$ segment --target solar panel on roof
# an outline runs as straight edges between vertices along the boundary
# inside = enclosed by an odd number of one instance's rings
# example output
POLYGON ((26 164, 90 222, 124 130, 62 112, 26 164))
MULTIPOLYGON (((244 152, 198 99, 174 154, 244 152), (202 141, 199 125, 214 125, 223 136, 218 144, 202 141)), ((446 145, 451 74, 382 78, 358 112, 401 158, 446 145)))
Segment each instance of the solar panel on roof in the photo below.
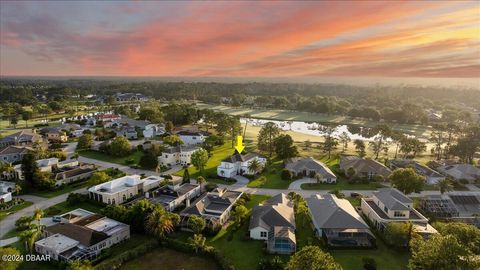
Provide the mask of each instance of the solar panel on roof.
POLYGON ((467 195, 463 196, 455 195, 450 195, 450 198, 455 202, 453 203, 460 204, 478 204, 480 203, 476 197, 476 196, 467 195))

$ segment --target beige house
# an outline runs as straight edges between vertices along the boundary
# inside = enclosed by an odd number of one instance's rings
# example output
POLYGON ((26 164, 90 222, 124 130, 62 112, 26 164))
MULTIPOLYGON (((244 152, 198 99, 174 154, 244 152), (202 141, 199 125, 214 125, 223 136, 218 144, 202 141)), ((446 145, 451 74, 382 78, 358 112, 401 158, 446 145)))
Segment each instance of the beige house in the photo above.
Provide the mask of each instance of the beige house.
POLYGON ((355 171, 354 177, 365 178, 370 180, 374 180, 376 176, 381 176, 384 180, 388 179, 388 178, 392 171, 387 167, 381 163, 375 160, 367 158, 362 158, 355 156, 343 156, 340 160, 340 170, 346 174, 350 167, 355 171))
POLYGON ((202 148, 192 145, 188 146, 175 146, 168 148, 162 152, 162 155, 158 157, 158 163, 162 166, 171 167, 177 165, 187 166, 191 164, 191 155, 197 150, 202 148))
POLYGON ((154 188, 158 187, 163 178, 158 176, 150 176, 146 178, 142 179, 140 175, 128 175, 111 181, 94 186, 88 189, 90 199, 108 204, 121 204, 131 198, 137 195, 141 194, 154 188))

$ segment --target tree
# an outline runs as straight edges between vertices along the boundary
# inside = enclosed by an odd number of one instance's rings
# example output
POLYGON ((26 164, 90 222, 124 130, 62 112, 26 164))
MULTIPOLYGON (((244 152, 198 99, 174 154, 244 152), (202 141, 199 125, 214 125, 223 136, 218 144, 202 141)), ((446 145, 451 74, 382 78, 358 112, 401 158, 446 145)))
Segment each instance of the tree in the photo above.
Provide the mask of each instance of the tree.
POLYGON ((235 223, 237 223, 237 226, 240 226, 241 221, 245 218, 248 212, 247 208, 246 207, 242 205, 239 205, 235 207, 234 211, 232 211, 232 217, 235 223))
POLYGON ((282 159, 294 157, 298 155, 298 151, 296 145, 295 147, 294 142, 290 135, 286 134, 287 135, 283 134, 280 135, 274 139, 274 142, 275 152, 278 157, 282 159))
POLYGON ((201 185, 200 186, 200 193, 203 193, 203 186, 206 182, 206 179, 202 176, 198 176, 196 180, 197 184, 201 185))
POLYGON ((391 222, 387 224, 384 232, 385 240, 389 245, 399 247, 404 247, 408 246, 412 236, 413 230, 413 223, 403 222, 391 222))
POLYGON ((419 269, 459 269, 472 270, 480 268, 480 262, 475 257, 470 250, 466 249, 453 235, 441 235, 437 234, 432 236, 427 240, 420 238, 413 239, 411 245, 411 252, 412 254, 408 264, 408 269, 414 270, 419 269))
POLYGON ((51 173, 42 171, 39 171, 34 174, 34 186, 41 190, 54 190, 56 186, 56 184, 55 180, 51 178, 51 173))
POLYGON ((165 237, 167 234, 171 233, 178 224, 180 220, 178 214, 168 212, 162 207, 158 207, 147 217, 146 224, 146 230, 151 234, 161 239, 165 237))
POLYGON ((208 152, 204 149, 199 149, 195 151, 194 151, 191 156, 191 162, 196 168, 200 173, 202 176, 204 173, 204 169, 208 161, 209 155, 208 157, 208 152))
POLYGON ((445 178, 443 179, 442 179, 437 182, 437 186, 438 186, 441 193, 442 194, 444 194, 446 192, 451 191, 453 190, 453 186, 450 180, 451 179, 445 178))
POLYGON ((472 253, 476 255, 480 255, 480 229, 474 226, 474 225, 457 222, 453 222, 445 223, 437 222, 432 225, 438 230, 441 235, 451 235, 455 237, 463 247, 469 249, 472 253))
POLYGON ((195 253, 199 253, 197 252, 205 247, 206 237, 200 234, 194 234, 193 239, 192 237, 190 238, 189 239, 190 244, 194 247, 195 253))
POLYGON ((355 149, 357 154, 362 158, 366 156, 366 146, 364 142, 364 141, 357 139, 355 140, 354 141, 355 149))
POLYGON ((131 153, 132 149, 130 142, 125 137, 121 136, 116 136, 112 141, 109 147, 109 153, 114 156, 121 157, 126 156, 131 153))
POLYGON ((184 143, 180 138, 178 135, 168 135, 163 138, 163 142, 168 145, 172 146, 176 146, 181 145, 184 143))
MULTIPOLYGON (((0 262, 0 268, 3 270, 15 270, 19 267, 22 262, 21 260, 10 260, 2 259, 0 262)), ((5 256, 11 256, 14 258, 19 257, 21 256, 21 252, 15 248, 13 247, 0 247, 0 258, 8 258, 5 256)))
POLYGON ((35 155, 32 153, 28 153, 23 156, 21 167, 23 176, 24 176, 25 181, 29 182, 32 186, 35 186, 34 177, 37 172, 39 172, 38 166, 35 159, 35 155))
POLYGON ((405 137, 400 140, 400 152, 404 153, 405 157, 409 155, 410 154, 412 154, 412 158, 415 158, 416 155, 425 151, 426 149, 426 144, 422 142, 415 138, 411 138, 405 137))
POLYGON ((331 156, 331 152, 336 149, 338 145, 338 140, 331 136, 327 136, 325 139, 325 140, 322 145, 322 149, 323 151, 328 153, 328 157, 330 160, 331 156))
POLYGON ((369 144, 373 151, 375 156, 375 159, 378 159, 380 152, 383 151, 387 150, 388 152, 388 144, 387 140, 389 136, 391 136, 392 132, 390 127, 386 125, 377 125, 373 130, 378 134, 375 136, 373 141, 369 143, 369 144))
POLYGON ((34 211, 34 212, 33 216, 35 220, 36 220, 38 225, 40 225, 40 221, 41 219, 44 215, 44 214, 43 210, 42 210, 38 208, 37 207, 34 211))
POLYGON ((258 270, 283 270, 284 268, 284 264, 280 257, 276 256, 275 257, 271 259, 267 259, 263 258, 261 259, 258 265, 258 270))
POLYGON ((188 222, 188 227, 196 234, 201 234, 204 229, 205 229, 206 225, 206 220, 201 217, 194 215, 193 215, 189 217, 188 222))
POLYGON ((10 118, 10 124, 13 125, 13 128, 16 129, 16 125, 18 124, 18 120, 17 115, 12 115, 10 118))
POLYGON ((78 149, 89 149, 93 146, 94 140, 94 138, 92 134, 84 134, 79 138, 77 146, 78 149))
POLYGON ((190 183, 190 175, 187 167, 186 169, 185 167, 182 181, 182 183, 190 183))
POLYGON ((171 121, 167 121, 165 124, 165 128, 166 132, 168 132, 170 134, 172 133, 175 127, 173 123, 171 121))
POLYGON ((255 158, 256 159, 251 160, 248 165, 248 170, 254 173, 252 174, 255 175, 262 169, 262 165, 259 161, 259 160, 255 158))
POLYGON ((91 264, 89 260, 83 260, 77 259, 75 260, 70 260, 67 265, 67 270, 94 270, 94 268, 91 264))
POLYGON ((28 125, 28 119, 29 121, 32 117, 32 112, 30 111, 23 111, 22 114, 22 120, 26 121, 25 122, 25 126, 27 129, 28 125))
POLYGON ((319 247, 315 246, 305 246, 304 248, 292 256, 291 257, 284 270, 342 270, 341 266, 337 263, 335 261, 331 255, 322 251, 319 247))
POLYGON ((345 152, 348 147, 348 143, 352 140, 351 139, 347 132, 342 132, 339 136, 339 140, 343 148, 342 147, 342 152, 345 152))
POLYGON ((425 183, 425 178, 419 175, 411 168, 400 168, 395 170, 390 174, 389 179, 393 186, 401 191, 406 194, 409 194, 413 192, 417 192, 417 193, 421 192, 425 183))
POLYGON ((98 171, 93 173, 89 180, 89 185, 93 186, 96 185, 109 181, 113 178, 104 171, 98 171))
POLYGON ((353 179, 354 175, 355 177, 356 172, 354 168, 353 167, 349 167, 346 171, 346 175, 349 179, 353 179))
POLYGON ((20 193, 22 189, 22 186, 17 183, 15 185, 15 191, 17 196, 19 196, 20 193))
POLYGON ((260 130, 258 136, 258 148, 262 151, 268 152, 270 157, 271 157, 275 148, 275 140, 279 135, 281 130, 280 129, 275 123, 271 122, 266 122, 260 130))
POLYGON ((281 179, 284 180, 291 181, 293 177, 293 176, 292 172, 287 169, 282 169, 281 175, 281 179))

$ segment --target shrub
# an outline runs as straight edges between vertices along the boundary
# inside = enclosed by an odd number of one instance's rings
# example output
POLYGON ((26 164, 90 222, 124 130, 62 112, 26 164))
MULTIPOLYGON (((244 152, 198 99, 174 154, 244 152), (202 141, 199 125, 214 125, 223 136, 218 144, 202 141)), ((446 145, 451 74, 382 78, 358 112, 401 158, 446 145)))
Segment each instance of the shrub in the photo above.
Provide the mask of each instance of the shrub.
POLYGON ((78 204, 84 202, 88 200, 88 196, 86 195, 81 194, 77 193, 70 193, 67 198, 66 202, 68 203, 66 204, 73 205, 78 204))
MULTIPOLYGON (((94 269, 100 270, 104 270, 119 269, 123 263, 138 257, 149 252, 159 244, 155 241, 152 242, 144 243, 132 249, 128 250, 113 257, 106 256, 110 258, 96 265, 94 269)), ((100 257, 104 257, 101 254, 100 257)))
POLYGON ((281 173, 281 179, 284 180, 291 181, 293 177, 293 175, 289 170, 285 169, 283 169, 281 173))
POLYGON ((135 160, 132 158, 128 158, 130 159, 126 159, 125 162, 127 164, 134 164, 135 160))
POLYGON ((376 270, 377 268, 377 264, 374 258, 368 257, 363 257, 362 260, 363 266, 365 270, 376 270))
POLYGON ((218 185, 214 183, 207 183, 205 186, 205 190, 208 192, 213 190, 218 187, 218 185))

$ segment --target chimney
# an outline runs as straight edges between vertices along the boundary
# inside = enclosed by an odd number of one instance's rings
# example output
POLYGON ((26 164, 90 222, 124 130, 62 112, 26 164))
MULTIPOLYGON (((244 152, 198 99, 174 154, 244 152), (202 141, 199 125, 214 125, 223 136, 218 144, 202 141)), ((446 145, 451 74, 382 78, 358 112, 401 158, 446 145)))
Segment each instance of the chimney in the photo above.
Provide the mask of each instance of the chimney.
POLYGON ((190 200, 188 197, 186 200, 186 207, 190 207, 190 200))

